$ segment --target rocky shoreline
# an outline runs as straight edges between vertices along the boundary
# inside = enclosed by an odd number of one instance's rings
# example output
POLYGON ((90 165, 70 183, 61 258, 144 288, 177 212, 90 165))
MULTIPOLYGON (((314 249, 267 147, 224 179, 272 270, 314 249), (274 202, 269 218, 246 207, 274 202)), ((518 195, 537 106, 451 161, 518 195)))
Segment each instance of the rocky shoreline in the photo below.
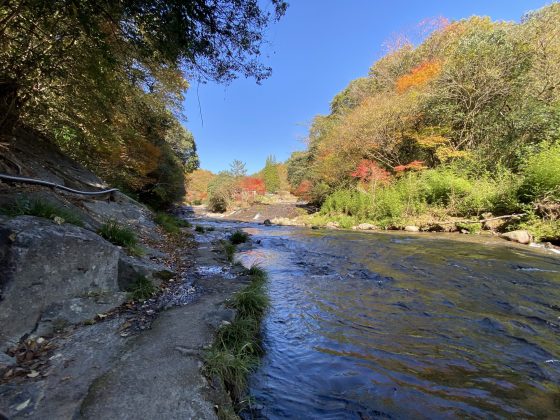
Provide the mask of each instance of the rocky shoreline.
MULTIPOLYGON (((10 418, 179 418, 215 418, 218 407, 230 405, 229 397, 216 381, 210 384, 202 373, 204 350, 209 347, 222 324, 232 322, 236 313, 225 304, 231 296, 249 282, 244 269, 233 265, 228 261, 219 239, 202 239, 203 234, 195 234, 194 241, 190 228, 183 228, 180 235, 170 236, 162 232, 162 240, 152 240, 151 244, 175 275, 161 282, 158 292, 152 297, 143 301, 128 301, 113 309, 101 312, 82 322, 64 327, 44 337, 31 333, 10 350, 14 358, 3 357, 0 387, 0 409, 10 418)), ((214 236, 225 236, 224 232, 216 232, 214 236)))

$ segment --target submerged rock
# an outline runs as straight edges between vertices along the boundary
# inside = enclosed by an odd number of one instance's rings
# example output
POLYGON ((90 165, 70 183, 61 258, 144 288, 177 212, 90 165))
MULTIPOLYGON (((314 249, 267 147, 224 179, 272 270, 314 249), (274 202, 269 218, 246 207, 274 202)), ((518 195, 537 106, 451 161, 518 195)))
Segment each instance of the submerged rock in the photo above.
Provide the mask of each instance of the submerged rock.
POLYGON ((516 242, 523 244, 528 244, 531 242, 532 238, 529 232, 525 230, 515 230, 517 231, 513 231, 502 234, 501 236, 506 239, 511 241, 516 242))
MULTIPOLYGON (((0 308, 0 349, 17 342, 24 334, 33 332, 44 311, 52 305, 66 300, 85 296, 93 292, 105 293, 118 292, 118 271, 119 249, 91 231, 70 224, 58 225, 47 219, 29 216, 20 216, 0 223, 0 264, 3 268, 0 272, 1 301, 0 308)), ((93 308, 91 316, 95 315, 97 308, 93 308)))

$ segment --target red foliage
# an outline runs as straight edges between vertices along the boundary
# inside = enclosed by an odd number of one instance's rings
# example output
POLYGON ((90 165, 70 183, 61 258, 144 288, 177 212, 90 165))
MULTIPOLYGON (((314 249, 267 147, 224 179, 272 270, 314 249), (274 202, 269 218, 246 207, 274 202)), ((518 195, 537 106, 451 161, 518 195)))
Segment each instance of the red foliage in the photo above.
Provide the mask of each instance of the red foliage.
POLYGON ((426 166, 425 166, 423 161, 416 160, 404 165, 400 165, 393 168, 395 172, 403 172, 409 170, 419 170, 426 169, 426 166))
POLYGON ((301 198, 308 198, 312 187, 312 183, 308 180, 303 180, 299 185, 293 192, 294 195, 301 198))
POLYGON ((262 195, 264 194, 266 190, 264 180, 258 178, 250 177, 244 177, 240 182, 240 187, 242 191, 251 192, 255 191, 257 194, 262 195))
POLYGON ((389 172, 381 168, 376 162, 364 159, 363 158, 358 165, 355 171, 351 173, 351 176, 359 179, 364 182, 376 181, 383 183, 389 183, 391 176, 389 172))

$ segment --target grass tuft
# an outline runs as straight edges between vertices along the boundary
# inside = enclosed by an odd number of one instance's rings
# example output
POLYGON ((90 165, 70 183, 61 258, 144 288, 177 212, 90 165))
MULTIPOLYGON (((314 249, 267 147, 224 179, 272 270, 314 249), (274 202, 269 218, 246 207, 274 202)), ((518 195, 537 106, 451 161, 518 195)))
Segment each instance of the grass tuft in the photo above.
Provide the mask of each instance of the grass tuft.
POLYGON ((247 242, 249 238, 249 236, 247 233, 240 230, 236 230, 233 234, 230 235, 229 240, 232 244, 236 245, 247 242))
POLYGON ((160 225, 165 231, 172 234, 176 234, 180 232, 180 228, 185 227, 190 227, 191 225, 189 222, 173 215, 168 214, 166 213, 160 212, 156 214, 154 219, 156 223, 160 225))
POLYGON ((144 276, 139 276, 133 284, 128 289, 130 299, 142 301, 151 298, 156 291, 156 288, 150 280, 144 276))
POLYGON ((269 303, 264 287, 267 274, 258 266, 253 266, 247 272, 251 277, 251 284, 235 295, 231 306, 237 310, 236 318, 232 323, 223 327, 218 331, 215 342, 205 356, 205 371, 207 375, 213 377, 217 376, 223 383, 225 388, 229 393, 240 410, 247 384, 248 375, 256 368, 263 351, 261 344, 261 322, 269 303))
POLYGON ((70 210, 42 200, 36 200, 30 201, 26 199, 20 199, 10 206, 7 206, 0 209, 0 213, 13 217, 23 215, 27 215, 52 219, 56 217, 61 218, 64 222, 76 225, 82 227, 84 224, 81 218, 75 213, 70 210))
POLYGON ((138 246, 138 240, 133 230, 128 227, 120 225, 116 220, 109 220, 98 230, 98 234, 113 244, 127 248, 132 253, 137 255, 141 253, 141 250, 138 246))
POLYGON ((222 244, 226 257, 229 262, 233 262, 236 249, 235 245, 229 241, 222 241, 222 244))

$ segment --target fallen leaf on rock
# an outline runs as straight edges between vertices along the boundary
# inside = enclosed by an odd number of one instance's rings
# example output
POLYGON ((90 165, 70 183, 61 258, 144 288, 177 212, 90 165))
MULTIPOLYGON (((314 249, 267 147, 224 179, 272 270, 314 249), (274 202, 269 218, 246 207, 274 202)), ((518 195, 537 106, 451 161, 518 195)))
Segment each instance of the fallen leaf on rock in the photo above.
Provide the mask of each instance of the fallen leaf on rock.
POLYGON ((28 406, 31 401, 31 399, 29 399, 15 407, 16 411, 20 411, 23 410, 28 407, 28 406))
POLYGON ((32 378, 34 378, 38 376, 39 374, 40 373, 34 370, 32 370, 28 375, 27 373, 27 377, 32 378))

